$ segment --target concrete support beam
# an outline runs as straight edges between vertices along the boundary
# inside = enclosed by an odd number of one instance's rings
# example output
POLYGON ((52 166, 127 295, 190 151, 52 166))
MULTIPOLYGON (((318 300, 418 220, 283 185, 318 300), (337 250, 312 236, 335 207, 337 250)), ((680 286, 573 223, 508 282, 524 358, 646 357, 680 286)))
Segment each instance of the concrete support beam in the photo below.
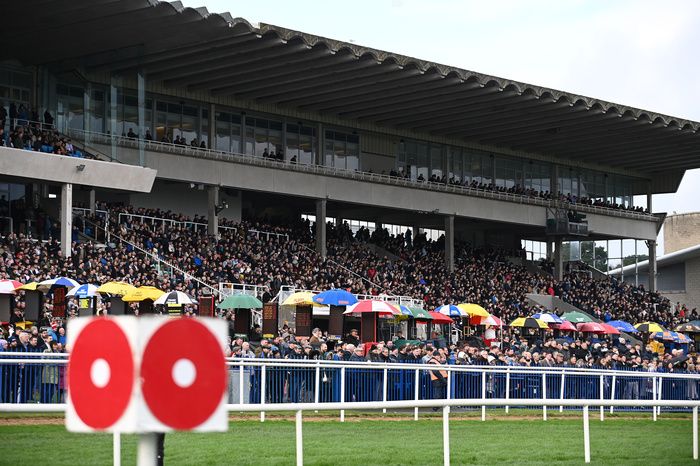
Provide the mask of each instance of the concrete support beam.
POLYGON ((562 237, 557 237, 555 241, 554 258, 554 278, 557 280, 562 280, 563 276, 563 266, 562 243, 562 237))
POLYGON ((449 215, 445 217, 445 265, 449 272, 454 272, 455 267, 454 248, 454 241, 455 237, 454 232, 454 215, 449 215))
POLYGON ((548 239, 546 243, 546 258, 549 262, 553 260, 553 248, 554 244, 552 240, 548 239))
POLYGON ((326 199, 318 199, 316 202, 316 252, 325 259, 327 254, 326 239, 326 221, 327 203, 326 199))
POLYGON ((219 204, 219 186, 210 186, 208 189, 208 222, 207 229, 208 235, 218 237, 218 218, 217 207, 219 204))
POLYGON ((91 188, 89 192, 89 209, 91 214, 94 215, 96 211, 96 192, 94 188, 91 188))
POLYGON ((320 122, 317 126, 316 162, 314 162, 318 165, 324 165, 324 133, 323 126, 320 122))
MULTIPOLYGON (((118 78, 114 76, 111 76, 110 81, 110 105, 109 132, 114 138, 122 135, 118 134, 117 123, 118 87, 118 78)), ((112 138, 110 146, 111 151, 110 155, 113 161, 118 159, 116 140, 112 138)))
POLYGON ((145 135, 146 131, 145 112, 145 75, 143 70, 139 70, 137 73, 137 86, 138 130, 139 141, 138 145, 139 151, 139 166, 145 166, 145 135))
POLYGON ((648 291, 655 292, 657 291, 657 267, 656 246, 656 242, 657 241, 653 240, 648 241, 649 258, 648 277, 649 275, 648 286, 648 291))
POLYGON ((62 184, 60 216, 60 232, 61 252, 64 257, 71 257, 72 230, 72 208, 73 204, 72 200, 73 190, 73 185, 69 183, 62 184))
POLYGON ((212 149, 216 149, 216 108, 215 104, 211 103, 209 107, 209 115, 208 122, 209 126, 208 129, 208 137, 207 148, 212 149))

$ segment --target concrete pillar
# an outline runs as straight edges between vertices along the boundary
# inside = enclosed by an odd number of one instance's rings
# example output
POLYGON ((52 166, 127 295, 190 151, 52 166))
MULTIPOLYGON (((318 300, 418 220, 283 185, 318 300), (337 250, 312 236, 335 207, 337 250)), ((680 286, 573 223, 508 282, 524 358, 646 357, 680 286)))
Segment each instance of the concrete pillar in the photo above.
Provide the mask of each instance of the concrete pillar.
POLYGON ((655 292, 657 291, 657 272, 656 241, 652 240, 648 242, 649 256, 649 261, 648 274, 649 278, 648 283, 648 291, 655 292))
POLYGON ((218 218, 217 207, 219 204, 219 186, 210 186, 208 189, 208 224, 207 231, 210 236, 214 236, 218 238, 218 218))
POLYGON ((546 259, 549 261, 553 260, 553 247, 554 245, 552 240, 548 239, 546 242, 546 259))
POLYGON ((383 229, 383 224, 381 222, 377 221, 375 221, 374 224, 375 231, 378 231, 383 229))
POLYGON ((61 246, 61 250, 64 257, 71 257, 72 227, 72 185, 71 183, 62 184, 60 217, 60 224, 61 232, 60 236, 61 246))
POLYGON ((316 202, 316 251, 321 257, 325 258, 327 254, 326 243, 326 215, 327 203, 326 199, 318 199, 316 202))
POLYGON ((120 136, 117 129, 117 118, 118 84, 117 77, 111 75, 110 82, 110 114, 109 123, 111 138, 111 156, 112 160, 118 160, 117 151, 116 137, 120 136))
POLYGON ((455 267, 454 250, 454 215, 449 215, 445 217, 445 265, 449 272, 454 272, 455 267))
POLYGON ((413 226, 412 227, 412 237, 415 242, 415 238, 421 233, 421 230, 419 226, 415 225, 413 226))
POLYGON ((557 280, 562 280, 563 276, 563 267, 562 244, 562 237, 557 237, 555 241, 554 258, 554 278, 557 280))
POLYGON ((146 130, 145 113, 145 73, 140 69, 137 73, 137 95, 138 117, 138 132, 139 166, 145 166, 145 134, 146 130))
POLYGON ((96 211, 96 192, 94 188, 89 190, 89 209, 91 214, 94 215, 96 211))
POLYGON ((649 213, 653 213, 652 195, 651 188, 651 183, 648 184, 647 193, 647 206, 646 206, 649 212, 649 213))
POLYGON ((87 132, 85 135, 85 141, 88 142, 90 141, 90 132, 94 130, 91 127, 91 122, 92 112, 91 107, 92 91, 92 87, 91 83, 87 83, 85 86, 83 98, 83 129, 87 132))
POLYGON ((559 165, 553 164, 551 169, 550 188, 550 192, 556 197, 559 192, 558 180, 559 176, 559 165))
POLYGON ((216 106, 212 102, 209 106, 209 114, 208 138, 207 149, 216 149, 216 106))

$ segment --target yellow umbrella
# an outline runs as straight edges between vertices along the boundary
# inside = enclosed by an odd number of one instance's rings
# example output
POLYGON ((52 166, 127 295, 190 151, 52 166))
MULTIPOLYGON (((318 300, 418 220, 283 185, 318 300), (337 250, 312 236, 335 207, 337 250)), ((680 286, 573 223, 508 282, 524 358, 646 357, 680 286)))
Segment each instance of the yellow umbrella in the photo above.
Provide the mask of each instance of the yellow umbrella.
POLYGON ((30 329, 33 324, 33 322, 31 321, 18 321, 20 322, 15 322, 15 327, 18 328, 25 330, 30 329))
POLYGON ((484 308, 477 304, 466 303, 462 304, 458 304, 457 307, 461 310, 465 312, 471 317, 477 316, 482 317, 487 317, 490 315, 484 308))
POLYGON ((314 305, 319 306, 319 304, 313 301, 314 293, 306 291, 296 292, 291 295, 280 304, 285 305, 294 305, 292 306, 301 305, 314 305))
POLYGON ((521 317, 516 319, 512 322, 510 324, 511 327, 538 328, 543 329, 547 329, 549 328, 547 323, 539 319, 534 318, 530 317, 521 317))
POLYGON ((108 282, 98 287, 96 291, 99 293, 103 293, 112 295, 123 296, 136 289, 137 288, 127 282, 111 281, 113 282, 108 282))
POLYGON ((15 289, 18 290, 36 291, 39 284, 38 282, 32 282, 25 284, 15 289))
POLYGON ((145 300, 150 300, 154 301, 166 292, 151 286, 141 286, 129 292, 121 298, 126 302, 141 302, 145 300))

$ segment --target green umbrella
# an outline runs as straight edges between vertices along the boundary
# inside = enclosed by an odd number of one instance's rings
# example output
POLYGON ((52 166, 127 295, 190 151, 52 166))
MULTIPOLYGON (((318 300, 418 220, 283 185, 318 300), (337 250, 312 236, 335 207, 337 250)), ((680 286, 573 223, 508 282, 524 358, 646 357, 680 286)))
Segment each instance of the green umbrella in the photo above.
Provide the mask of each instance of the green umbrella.
POLYGON ((425 320, 433 320, 433 318, 429 313, 429 312, 423 309, 416 307, 409 307, 410 310, 413 315, 414 319, 425 320))
POLYGON ((244 294, 236 294, 229 296, 216 306, 221 309, 243 309, 262 308, 263 306, 262 302, 256 298, 252 296, 244 294))
POLYGON ((563 319, 574 323, 578 323, 593 322, 593 319, 589 315, 579 312, 574 311, 563 314, 561 317, 563 319))

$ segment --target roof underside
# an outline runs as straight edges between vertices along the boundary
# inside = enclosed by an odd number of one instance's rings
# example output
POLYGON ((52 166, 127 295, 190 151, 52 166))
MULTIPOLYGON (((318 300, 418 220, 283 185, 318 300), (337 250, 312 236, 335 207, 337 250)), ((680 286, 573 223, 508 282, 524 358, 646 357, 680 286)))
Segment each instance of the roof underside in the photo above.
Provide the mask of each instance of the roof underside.
POLYGON ((6 5, 8 17, 31 10, 34 34, 26 34, 26 23, 12 21, 5 25, 5 37, 22 37, 23 46, 0 48, 0 58, 93 71, 125 73, 141 68, 149 80, 162 82, 168 86, 292 108, 385 127, 457 139, 465 142, 557 157, 651 174, 662 172, 679 180, 684 170, 700 167, 700 124, 629 107, 376 50, 265 24, 255 25, 229 14, 212 14, 203 8, 185 8, 178 2, 169 3, 152 0, 27 0, 6 5))

